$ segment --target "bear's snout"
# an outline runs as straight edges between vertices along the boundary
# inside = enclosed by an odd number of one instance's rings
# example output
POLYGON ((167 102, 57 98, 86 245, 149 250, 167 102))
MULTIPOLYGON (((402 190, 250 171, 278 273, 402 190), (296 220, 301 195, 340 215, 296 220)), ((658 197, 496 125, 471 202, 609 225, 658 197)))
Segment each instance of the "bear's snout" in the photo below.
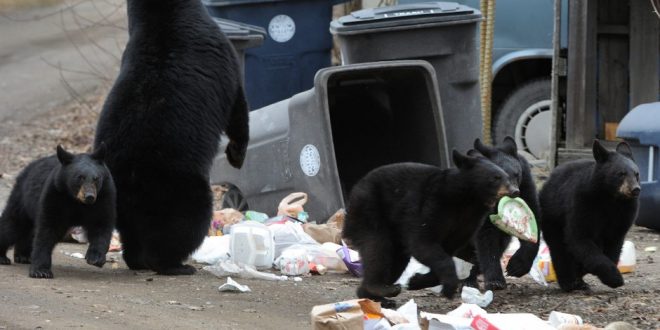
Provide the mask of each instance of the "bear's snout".
POLYGON ((78 200, 82 203, 87 205, 95 203, 97 195, 96 188, 97 187, 93 184, 84 184, 80 189, 76 196, 78 200))
POLYGON ((511 198, 519 197, 520 193, 520 192, 519 188, 514 185, 510 184, 504 184, 502 185, 501 185, 499 191, 498 189, 497 198, 498 200, 503 197, 506 196, 513 197, 511 198))
POLYGON ((640 195, 641 191, 641 188, 638 182, 631 182, 631 180, 625 180, 621 186, 619 188, 619 193, 629 198, 636 198, 640 195))

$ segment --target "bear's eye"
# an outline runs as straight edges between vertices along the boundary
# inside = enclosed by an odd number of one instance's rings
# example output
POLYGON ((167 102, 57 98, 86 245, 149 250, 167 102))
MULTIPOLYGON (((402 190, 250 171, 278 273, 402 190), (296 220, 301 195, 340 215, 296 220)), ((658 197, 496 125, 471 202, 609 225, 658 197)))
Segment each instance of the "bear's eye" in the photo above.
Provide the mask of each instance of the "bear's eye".
POLYGON ((493 177, 491 180, 491 182, 498 182, 502 180, 502 176, 498 176, 500 175, 493 177))
POLYGON ((86 178, 82 175, 79 175, 78 178, 79 181, 82 181, 86 178))
POLYGON ((624 171, 620 171, 616 174, 620 177, 622 177, 626 176, 626 172, 624 171))
POLYGON ((94 177, 93 178, 94 181, 98 181, 99 179, 100 178, 96 176, 94 177))
POLYGON ((641 180, 639 178, 639 173, 637 172, 635 172, 635 177, 637 181, 641 180))

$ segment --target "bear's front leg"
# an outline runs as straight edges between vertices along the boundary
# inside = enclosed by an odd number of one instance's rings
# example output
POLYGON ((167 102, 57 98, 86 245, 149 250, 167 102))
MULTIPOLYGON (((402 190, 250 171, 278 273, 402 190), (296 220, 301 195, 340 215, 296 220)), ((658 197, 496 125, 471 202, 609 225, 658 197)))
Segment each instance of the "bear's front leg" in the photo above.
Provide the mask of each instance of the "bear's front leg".
POLYGON ((615 263, 606 256, 603 253, 594 242, 588 239, 583 239, 579 240, 573 240, 569 242, 570 250, 578 261, 579 261, 586 272, 596 275, 602 283, 610 287, 614 288, 622 286, 624 282, 623 278, 618 270, 615 263))
POLYGON ((106 255, 108 251, 112 235, 112 227, 107 225, 99 228, 92 226, 83 226, 87 232, 87 236, 89 241, 89 245, 85 257, 87 263, 97 267, 103 267, 106 261, 106 255))
POLYGON ((413 245, 412 252, 413 257, 423 264, 430 268, 432 272, 425 274, 417 274, 411 278, 408 285, 411 289, 417 287, 428 287, 429 284, 436 283, 441 283, 443 287, 441 293, 447 298, 453 298, 458 287, 459 282, 452 257, 446 253, 440 244, 421 241, 413 245), (436 276, 436 281, 431 280, 431 276, 436 276))
MULTIPOLYGON (((35 236, 31 256, 31 264, 29 272, 29 276, 33 278, 53 278, 53 274, 51 270, 52 258, 52 252, 55 246, 58 242, 65 234, 67 229, 66 227, 52 226, 47 225, 45 221, 40 221, 41 225, 38 226, 35 236)), ((50 222, 54 224, 58 222, 50 222)))

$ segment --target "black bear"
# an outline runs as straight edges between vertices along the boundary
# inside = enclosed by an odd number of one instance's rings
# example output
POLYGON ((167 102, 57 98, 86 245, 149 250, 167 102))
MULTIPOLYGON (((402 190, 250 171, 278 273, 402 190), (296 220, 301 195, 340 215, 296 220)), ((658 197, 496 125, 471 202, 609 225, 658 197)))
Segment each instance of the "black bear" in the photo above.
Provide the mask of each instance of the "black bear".
POLYGON ((244 161, 249 137, 248 108, 243 89, 239 67, 234 48, 208 14, 199 0, 128 0, 129 41, 124 52, 119 75, 105 102, 97 127, 95 144, 105 143, 108 151, 107 163, 117 185, 117 226, 123 245, 123 258, 130 269, 151 269, 160 274, 175 275, 187 275, 195 273, 195 268, 182 263, 201 243, 207 232, 212 211, 212 195, 209 182, 209 173, 223 131, 230 139, 225 151, 229 162, 239 169, 244 161))
POLYGON ((561 290, 568 291, 589 289, 582 277, 587 273, 595 274, 605 284, 610 287, 619 287, 625 283, 617 268, 617 264, 626 234, 636 217, 638 210, 640 189, 638 168, 633 159, 630 147, 624 142, 618 144, 615 152, 608 151, 596 139, 593 144, 593 155, 595 160, 579 160, 566 163, 557 167, 544 185, 539 195, 542 215, 541 226, 544 238, 549 247, 552 261, 561 290))
POLYGON ((14 263, 31 264, 29 276, 36 278, 52 278, 51 264, 52 252, 59 240, 63 238, 68 229, 74 226, 81 226, 86 230, 89 243, 85 258, 88 264, 100 267, 104 265, 112 234, 115 225, 116 205, 115 187, 109 171, 103 162, 104 148, 102 147, 92 154, 71 154, 58 145, 56 155, 39 159, 29 164, 18 176, 0 220, 0 264, 11 264, 10 259, 6 257, 7 248, 14 246, 14 263))
MULTIPOLYGON (((511 240, 511 236, 498 228, 486 219, 473 241, 473 245, 467 248, 476 250, 477 264, 473 267, 469 278, 465 280, 468 286, 478 287, 477 277, 480 272, 484 274, 485 289, 506 289, 506 282, 502 272, 500 260, 504 252, 511 240)), ((498 147, 485 146, 478 138, 474 143, 474 148, 501 168, 507 173, 513 185, 519 188, 521 198, 525 201, 536 217, 537 221, 540 221, 538 196, 536 186, 532 177, 530 165, 524 157, 519 155, 516 143, 512 137, 506 137, 498 147)), ((513 276, 520 277, 528 273, 537 254, 539 245, 537 236, 537 243, 521 240, 520 247, 508 262, 507 267, 507 274, 513 276)), ((494 208, 491 213, 497 213, 497 208, 494 208)))
POLYGON ((430 273, 411 277, 408 288, 415 290, 441 283, 443 296, 453 297, 458 285, 458 281, 452 256, 458 249, 467 244, 481 225, 485 215, 503 195, 516 193, 505 172, 486 158, 463 155, 453 150, 453 161, 457 168, 441 169, 435 166, 413 163, 402 163, 382 166, 371 171, 354 186, 349 198, 343 235, 360 254, 363 268, 363 279, 356 296, 383 302, 384 306, 391 306, 394 302, 385 298, 399 295, 401 288, 395 282, 406 268, 411 256, 431 269, 430 273))

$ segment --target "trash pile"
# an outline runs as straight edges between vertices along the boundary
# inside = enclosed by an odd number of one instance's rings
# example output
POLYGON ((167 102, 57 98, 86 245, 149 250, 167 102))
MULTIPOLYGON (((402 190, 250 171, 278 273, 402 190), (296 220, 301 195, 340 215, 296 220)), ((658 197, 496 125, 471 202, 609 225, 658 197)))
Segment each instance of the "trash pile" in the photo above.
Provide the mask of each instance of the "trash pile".
POLYGON ((293 193, 283 199, 279 205, 277 216, 271 217, 264 213, 251 210, 242 213, 233 209, 225 209, 214 212, 207 237, 192 257, 195 262, 209 264, 203 268, 219 277, 232 276, 238 278, 257 278, 267 280, 286 280, 290 276, 297 277, 311 275, 322 275, 328 272, 343 273, 350 272, 359 276, 361 269, 357 252, 350 249, 341 241, 341 229, 344 218, 344 210, 339 210, 323 224, 308 222, 310 216, 303 210, 307 199, 307 193, 293 193), (281 275, 276 275, 262 270, 277 269, 281 275))
POLYGON ((314 306, 310 314, 313 329, 317 330, 332 329, 346 329, 383 330, 387 329, 410 330, 543 330, 612 330, 635 329, 630 324, 623 322, 615 322, 604 328, 599 328, 589 324, 585 324, 580 316, 554 311, 549 314, 548 320, 544 320, 530 313, 489 313, 475 304, 463 303, 457 308, 445 314, 439 314, 419 312, 416 304, 412 299, 396 310, 381 308, 380 304, 367 299, 356 299, 323 305, 314 306))

